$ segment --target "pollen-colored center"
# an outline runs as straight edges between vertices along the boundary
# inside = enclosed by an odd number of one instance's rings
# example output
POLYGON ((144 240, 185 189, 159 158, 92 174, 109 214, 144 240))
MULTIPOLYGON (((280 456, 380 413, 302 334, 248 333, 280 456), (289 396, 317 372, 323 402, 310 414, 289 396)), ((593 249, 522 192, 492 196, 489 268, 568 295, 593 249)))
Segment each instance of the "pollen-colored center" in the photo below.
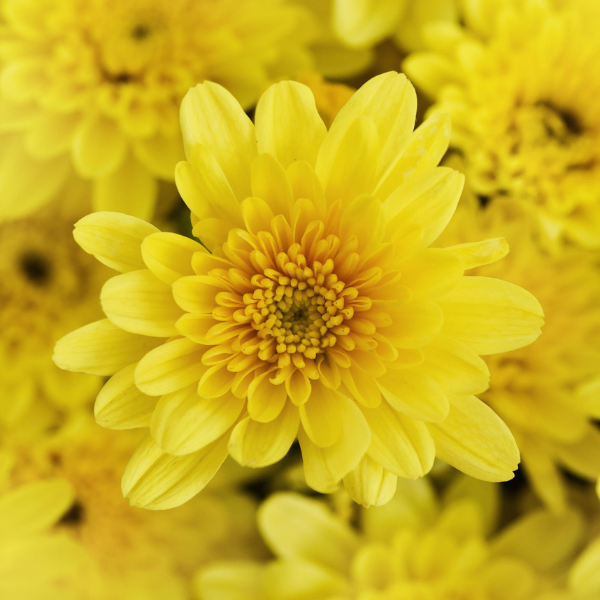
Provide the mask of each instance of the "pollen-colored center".
POLYGON ((300 368, 304 366, 303 357, 313 359, 326 348, 334 346, 340 337, 350 334, 350 329, 344 321, 352 318, 355 309, 345 304, 358 296, 358 291, 339 280, 334 271, 334 261, 328 258, 324 264, 316 261, 309 267, 305 256, 298 254, 292 259, 285 253, 280 253, 277 260, 281 270, 268 269, 252 278, 252 283, 256 285, 255 292, 244 294, 245 314, 251 317, 251 323, 257 334, 264 341, 258 355, 263 361, 276 362, 281 368, 292 362, 300 368), (270 340, 275 340, 275 346, 270 340))

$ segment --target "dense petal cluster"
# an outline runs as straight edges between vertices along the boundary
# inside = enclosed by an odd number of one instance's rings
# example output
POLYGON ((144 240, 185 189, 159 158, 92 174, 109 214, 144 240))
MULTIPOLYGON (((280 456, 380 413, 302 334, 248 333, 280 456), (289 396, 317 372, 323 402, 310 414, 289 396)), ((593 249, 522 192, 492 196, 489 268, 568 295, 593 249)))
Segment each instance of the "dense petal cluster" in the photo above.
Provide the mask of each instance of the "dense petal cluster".
POLYGON ((79 252, 72 238, 72 213, 64 216, 54 213, 51 221, 47 212, 0 225, 0 365, 0 429, 15 428, 29 414, 35 421, 52 408, 63 409, 91 402, 101 385, 99 378, 60 371, 52 361, 52 351, 57 340, 67 332, 99 316, 97 296, 108 275, 108 270, 79 252))
MULTIPOLYGON (((75 573, 82 595, 73 595, 74 600, 84 600, 88 598, 123 600, 138 598, 157 600, 185 600, 189 598, 187 588, 192 573, 198 566, 217 559, 240 559, 259 556, 261 547, 255 525, 255 506, 253 501, 227 486, 206 493, 174 511, 158 513, 131 508, 119 493, 121 473, 140 436, 136 433, 119 434, 98 428, 90 418, 77 418, 67 423, 57 434, 38 439, 35 443, 12 447, 12 466, 7 483, 8 488, 18 491, 60 485, 70 491, 52 521, 48 521, 49 535, 59 537, 69 547, 74 546, 88 561, 95 577, 75 573)), ((31 561, 16 552, 12 564, 21 575, 25 569, 46 569, 41 556, 31 561)), ((23 538, 28 534, 21 519, 13 525, 15 534, 23 538)), ((41 497, 35 503, 39 510, 49 510, 44 505, 49 499, 41 497)), ((63 556, 56 558, 63 570, 68 562, 63 556)), ((2 519, 10 520, 15 516, 11 512, 2 515, 2 519)), ((26 596, 7 596, 2 597, 20 599, 26 596)), ((55 577, 59 580, 62 572, 57 570, 55 577)), ((30 598, 46 598, 41 594, 30 598)))
POLYGON ((453 126, 452 145, 464 155, 468 185, 478 196, 499 200, 508 197, 518 200, 539 225, 544 240, 554 242, 565 237, 585 247, 600 248, 600 142, 600 122, 595 106, 600 87, 600 73, 596 59, 600 50, 593 2, 567 2, 559 11, 550 0, 495 2, 477 0, 465 4, 465 27, 439 26, 430 29, 430 51, 411 55, 404 63, 405 72, 436 102, 433 110, 451 114, 453 126))
POLYGON ((67 335, 56 347, 55 362, 66 369, 113 376, 97 399, 96 410, 100 423, 115 428, 149 426, 150 431, 127 466, 122 487, 132 503, 156 509, 179 505, 204 487, 229 452, 240 464, 259 468, 280 460, 298 437, 308 484, 322 493, 334 492, 343 478, 353 498, 367 505, 384 503, 392 496, 397 477, 421 477, 431 468, 435 455, 473 476, 493 481, 510 479, 519 459, 515 442, 503 422, 474 395, 488 388, 488 370, 479 356, 517 349, 539 336, 543 310, 531 294, 512 284, 484 277, 463 277, 464 270, 500 258, 507 249, 495 240, 446 249, 428 248, 449 222, 463 187, 461 174, 436 166, 448 143, 449 127, 446 118, 431 119, 413 132, 416 107, 415 91, 405 77, 391 72, 371 80, 348 101, 327 132, 308 87, 287 81, 272 86, 258 102, 255 127, 231 94, 216 84, 205 83, 190 91, 183 102, 181 119, 188 161, 177 165, 177 186, 192 212, 195 234, 210 251, 191 239, 159 231, 141 220, 112 213, 91 214, 76 225, 75 238, 86 251, 122 273, 108 281, 100 294, 106 318, 67 335))
POLYGON ((175 163, 183 157, 178 121, 178 107, 187 89, 206 78, 226 86, 246 106, 250 106, 270 80, 312 67, 312 58, 306 47, 313 34, 310 14, 287 0, 265 0, 258 4, 252 0, 63 0, 58 3, 51 0, 6 0, 2 9, 7 22, 0 33, 0 83, 1 129, 12 133, 3 141, 8 146, 0 161, 0 215, 20 216, 47 202, 74 169, 79 176, 93 180, 95 209, 118 210, 146 218, 151 217, 158 192, 157 179, 172 181, 175 163))
POLYGON ((534 242, 530 228, 519 217, 519 208, 505 203, 482 209, 468 196, 461 202, 453 220, 438 242, 443 243, 459 243, 482 237, 504 235, 510 241, 511 251, 507 258, 494 264, 474 270, 471 274, 498 277, 528 288, 540 301, 544 308, 546 321, 543 335, 533 344, 506 354, 486 358, 491 374, 490 389, 481 396, 505 421, 515 436, 526 470, 537 493, 554 509, 564 509, 567 501, 565 488, 560 471, 565 467, 582 478, 594 480, 600 475, 600 431, 594 421, 600 417, 600 390, 597 379, 600 374, 600 283, 597 258, 591 253, 573 247, 565 249, 559 257, 547 253, 534 242))
POLYGON ((269 563, 223 563, 205 568, 197 575, 196 588, 199 600, 220 600, 226 593, 236 600, 293 598, 301 590, 303 599, 338 598, 357 600, 386 599, 425 600, 520 600, 592 598, 593 584, 579 578, 567 595, 556 596, 564 562, 570 560, 584 538, 582 520, 574 511, 558 517, 543 511, 536 511, 490 537, 490 527, 494 525, 494 490, 468 490, 468 486, 455 486, 444 503, 438 503, 430 488, 423 481, 405 483, 389 505, 381 509, 361 512, 357 529, 330 511, 319 501, 288 493, 275 494, 265 502, 259 511, 259 526, 276 559, 269 563), (576 590, 590 594, 575 595, 576 590))

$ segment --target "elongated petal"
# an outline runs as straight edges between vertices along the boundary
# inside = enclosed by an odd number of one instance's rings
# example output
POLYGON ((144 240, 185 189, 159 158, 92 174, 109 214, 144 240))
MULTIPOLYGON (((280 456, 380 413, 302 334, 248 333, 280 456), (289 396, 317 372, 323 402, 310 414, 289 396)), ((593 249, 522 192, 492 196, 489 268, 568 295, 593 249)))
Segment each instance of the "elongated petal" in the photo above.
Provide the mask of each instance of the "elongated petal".
POLYGON ((186 312, 199 314, 210 315, 217 305, 216 300, 216 295, 224 290, 214 287, 205 283, 206 279, 204 276, 190 276, 178 279, 173 285, 173 296, 177 304, 186 312))
POLYGON ((141 245, 145 238, 158 232, 157 228, 145 221, 129 215, 115 212, 100 212, 87 215, 75 223, 74 237, 76 242, 88 253, 92 255, 99 261, 109 267, 123 273, 136 270, 144 269, 145 265, 142 258, 141 245))
POLYGON ((261 597, 264 592, 264 565, 258 562, 244 561, 234 561, 227 563, 210 564, 199 571, 195 577, 194 587, 197 597, 206 600, 254 600, 261 597))
POLYGON ((381 334, 387 338, 395 347, 406 349, 414 349, 423 347, 439 334, 444 322, 444 313, 438 304, 426 299, 416 300, 394 306, 386 307, 386 312, 392 317, 393 325, 379 329, 381 334))
POLYGON ((509 251, 509 246, 508 241, 504 238, 493 238, 482 241, 462 244, 446 248, 446 250, 451 252, 461 259, 465 270, 466 270, 493 263, 505 257, 509 251))
POLYGON ((507 426, 490 408, 477 398, 472 396, 458 396, 451 399, 451 409, 445 420, 441 423, 427 425, 436 445, 436 456, 467 474, 485 481, 506 481, 514 477, 513 472, 519 464, 519 452, 513 437, 507 426))
POLYGON ((149 396, 140 391, 135 385, 134 374, 137 362, 116 373, 104 386, 98 395, 94 407, 94 411, 97 423, 104 427, 112 429, 129 429, 149 426, 152 413, 158 401, 156 397, 149 396))
POLYGON ((508 282, 492 278, 471 276, 464 277, 455 289, 439 301, 445 316, 443 334, 469 345, 477 354, 484 355, 510 351, 530 344, 540 335, 543 322, 543 309, 533 295, 522 288, 508 282))
POLYGON ((250 166, 257 153, 254 126, 233 95, 220 85, 210 82, 206 82, 191 89, 182 100, 180 115, 185 150, 189 160, 191 147, 196 143, 204 144, 216 159, 236 196, 240 200, 250 195, 250 166))
POLYGON ((263 422, 268 422, 274 419, 278 416, 285 405, 287 397, 287 392, 283 384, 274 386, 269 380, 271 373, 267 372, 255 377, 248 387, 248 411, 250 416, 254 421, 263 422))
POLYGON ((206 348, 195 343, 185 338, 180 338, 161 345, 150 352, 141 360, 136 369, 135 375, 136 383, 140 390, 152 396, 161 396, 184 388, 198 381, 207 367, 202 366, 202 357, 206 348))
POLYGON ((229 444, 229 451, 232 457, 241 465, 256 468, 268 466, 281 460, 288 452, 298 433, 299 421, 298 409, 288 401, 278 416, 268 423, 261 423, 247 418, 238 423, 232 432, 229 444))
POLYGON ((259 153, 270 153, 285 169, 295 160, 304 160, 314 167, 319 149, 327 132, 326 128, 316 108, 314 97, 309 88, 297 82, 284 81, 271 86, 261 97, 257 105, 255 119, 257 144, 259 153))
POLYGON ((61 368, 68 370, 103 376, 112 375, 129 365, 137 361, 148 352, 165 341, 159 338, 154 338, 133 334, 125 331, 115 325, 107 319, 103 319, 85 326, 67 335, 57 342, 54 352, 53 360, 61 368))
POLYGON ((298 437, 301 447, 307 484, 314 489, 323 493, 330 493, 336 490, 341 479, 349 472, 356 467, 366 452, 370 443, 370 431, 367 423, 363 415, 355 403, 348 398, 342 396, 340 403, 344 404, 341 412, 342 426, 342 434, 337 442, 328 448, 320 448, 314 444, 301 428, 298 433, 298 437))
POLYGON ((148 270, 140 270, 119 275, 107 281, 103 287, 101 294, 102 308, 109 319, 118 326, 129 332, 158 337, 167 337, 179 334, 174 322, 184 313, 174 301, 170 287, 159 280, 148 270))
POLYGON ((181 277, 193 275, 192 258, 195 252, 205 250, 198 242, 177 234, 166 232, 160 232, 151 235, 143 240, 141 248, 142 255, 145 266, 160 280, 169 286, 181 277))
POLYGON ((163 396, 158 403, 152 417, 150 431, 154 440, 164 451, 174 455, 187 455, 197 451, 213 442, 224 434, 236 421, 246 401, 237 398, 232 394, 216 399, 201 398, 197 393, 195 385, 176 392, 163 396))
POLYGON ((129 499, 131 505, 152 510, 162 510, 179 506, 187 501, 203 489, 215 475, 227 456, 227 437, 226 435, 197 452, 183 457, 170 455, 161 450, 149 436, 142 441, 134 453, 125 470, 122 480, 122 492, 129 499))
POLYGON ((436 298, 451 291, 459 282, 464 272, 462 261, 456 256, 445 249, 431 248, 425 248, 413 252, 402 261, 400 268, 402 275, 401 283, 410 289, 414 298, 436 298))
POLYGON ((435 458, 435 446, 425 425, 401 414, 395 410, 386 402, 382 402, 380 406, 375 409, 361 408, 371 431, 371 442, 367 454, 385 469, 398 476, 412 479, 423 476, 428 473, 432 466, 435 458))
POLYGON ((332 515, 322 503, 291 493, 280 493, 272 496, 260 507, 258 515, 259 526, 266 542, 279 557, 291 559, 303 559, 332 569, 340 573, 347 573, 354 553, 358 547, 358 540, 352 529, 341 520, 332 515))
POLYGON ((344 477, 344 487, 354 501, 368 508, 374 506, 380 506, 389 502, 395 494, 397 486, 397 476, 383 468, 380 464, 376 462, 367 454, 361 461, 357 467, 344 477))
POLYGON ((340 401, 340 395, 336 392, 315 381, 312 387, 312 391, 309 400, 299 407, 301 421, 304 429, 311 441, 321 448, 328 447, 334 444, 340 437, 342 433, 340 401))

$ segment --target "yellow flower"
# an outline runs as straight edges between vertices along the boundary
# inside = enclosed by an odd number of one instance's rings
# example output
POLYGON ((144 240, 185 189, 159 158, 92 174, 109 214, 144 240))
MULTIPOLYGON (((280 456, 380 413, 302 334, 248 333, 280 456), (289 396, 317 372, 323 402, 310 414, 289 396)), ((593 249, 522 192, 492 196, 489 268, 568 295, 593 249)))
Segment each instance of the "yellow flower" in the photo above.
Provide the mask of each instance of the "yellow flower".
POLYGON ((94 182, 94 208, 122 211, 145 218, 151 218, 157 194, 157 180, 172 180, 175 164, 183 157, 178 122, 179 103, 189 88, 205 78, 219 82, 231 90, 245 107, 252 104, 269 81, 313 66, 306 45, 312 36, 311 16, 287 0, 177 0, 35 0, 5 0, 4 9, 6 24, 0 34, 0 106, 3 131, 16 132, 0 160, 1 213, 28 199, 19 214, 26 214, 49 200, 73 169, 78 175, 94 182), (33 207, 30 195, 38 201, 33 207))
POLYGON ((393 493, 397 476, 415 478, 429 472, 435 455, 473 476, 494 481, 510 479, 519 461, 518 450, 505 424, 474 395, 488 388, 488 371, 480 355, 512 350, 536 340, 543 322, 541 306, 530 293, 512 284, 489 278, 463 277, 464 269, 501 258, 507 249, 493 241, 446 249, 428 249, 452 216, 462 188, 462 175, 437 165, 450 136, 447 119, 432 119, 413 132, 416 108, 415 90, 402 74, 390 73, 372 79, 352 96, 327 133, 309 88, 293 81, 274 84, 258 101, 255 127, 231 94, 217 84, 205 83, 191 90, 182 103, 183 136, 189 161, 177 165, 177 187, 193 213, 194 233, 212 251, 183 236, 160 233, 144 221, 114 213, 89 214, 76 225, 75 238, 86 251, 122 273, 107 282, 100 297, 107 318, 69 334, 56 345, 55 362, 64 369, 112 376, 95 405, 100 423, 108 427, 150 426, 150 434, 135 453, 124 475, 123 490, 133 504, 158 509, 181 504, 205 486, 229 452, 242 466, 261 467, 280 461, 298 436, 308 485, 323 493, 333 492, 343 478, 354 499, 368 505, 386 502, 393 493))
POLYGON ((350 600, 400 599, 408 600, 535 600, 542 591, 555 588, 555 581, 563 564, 571 558, 583 538, 583 520, 573 511, 559 517, 543 511, 534 511, 490 538, 489 533, 494 517, 495 489, 462 490, 455 488, 441 504, 426 484, 426 479, 418 482, 404 482, 395 498, 385 507, 361 512, 358 517, 361 527, 359 531, 329 511, 321 502, 291 493, 278 493, 266 500, 258 512, 259 528, 276 558, 269 563, 223 563, 206 567, 197 574, 195 588, 198 600, 219 600, 225 597, 235 600, 276 600, 300 597, 304 600, 317 600, 321 598, 342 598, 350 600))
MULTIPOLYGON (((187 600, 189 583, 194 570, 212 560, 259 557, 264 554, 255 524, 255 503, 248 498, 225 487, 212 491, 173 511, 157 513, 130 507, 120 493, 120 477, 127 460, 140 437, 137 432, 117 433, 101 429, 90 420, 83 418, 72 421, 62 428, 59 434, 36 443, 14 448, 15 463, 8 481, 10 488, 40 486, 49 479, 61 481, 71 489, 70 497, 55 514, 56 522, 50 522, 52 535, 60 535, 79 545, 86 554, 96 573, 96 579, 84 583, 88 595, 96 593, 99 599, 128 600, 132 598, 143 600, 187 600)), ((19 555, 14 561, 22 573, 31 566, 19 555)))
POLYGON ((600 386, 592 378, 600 376, 600 273, 597 258, 587 251, 572 247, 567 249, 557 257, 544 252, 533 240, 518 208, 507 204, 494 204, 483 210, 468 196, 460 203, 454 218, 438 242, 442 244, 462 243, 483 237, 506 236, 512 249, 507 258, 493 265, 474 270, 472 275, 498 277, 517 285, 526 285, 543 306, 546 319, 543 335, 533 344, 506 354, 486 358, 491 374, 490 389, 481 396, 503 419, 515 436, 526 471, 535 490, 552 508, 559 509, 566 507, 566 491, 562 481, 561 468, 566 468, 582 477, 594 480, 600 475, 600 432, 593 421, 600 418, 600 386))
POLYGON ((385 39, 392 36, 401 48, 412 50, 422 49, 425 45, 425 28, 433 23, 452 23, 458 20, 458 12, 457 0, 333 0, 332 11, 333 28, 337 36, 351 48, 370 48, 385 39))
MULTIPOLYGON (((99 378, 60 371, 52 361, 52 351, 57 340, 67 332, 99 316, 97 297, 109 271, 78 251, 72 237, 73 212, 63 215, 51 205, 47 210, 30 217, 0 224, 0 366, 0 430, 23 425, 37 427, 45 417, 42 413, 58 409, 63 410, 91 402, 102 384, 99 378)), ((71 201, 71 197, 67 195, 60 198, 63 210, 71 201)), ((78 202, 82 197, 78 192, 72 196, 78 202)))
POLYGON ((48 479, 27 484, 0 495, 0 597, 13 600, 20 600, 25 598, 49 600, 101 600, 94 590, 95 574, 86 552, 77 541, 54 527, 67 510, 73 498, 73 488, 63 479, 48 479))
POLYGON ((424 91, 436 99, 434 110, 450 114, 453 125, 452 145, 464 155, 467 181, 475 194, 494 200, 510 197, 521 203, 538 225, 544 241, 552 243, 565 237, 585 247, 600 248, 600 121, 596 107, 600 86, 600 70, 596 60, 600 47, 596 29, 597 17, 589 16, 582 3, 572 3, 563 11, 554 10, 548 0, 494 2, 475 0, 465 4, 467 28, 439 27, 430 35, 432 51, 412 55, 404 62, 404 69, 424 91))

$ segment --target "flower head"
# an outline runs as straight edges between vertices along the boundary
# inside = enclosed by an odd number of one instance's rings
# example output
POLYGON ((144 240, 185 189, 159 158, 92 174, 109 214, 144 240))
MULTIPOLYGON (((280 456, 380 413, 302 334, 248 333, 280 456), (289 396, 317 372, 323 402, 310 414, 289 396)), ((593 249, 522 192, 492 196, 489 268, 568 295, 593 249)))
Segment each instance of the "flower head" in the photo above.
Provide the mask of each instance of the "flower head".
POLYGON ((488 388, 488 370, 479 355, 503 352, 528 344, 539 335, 543 318, 540 304, 524 289, 496 279, 462 276, 465 269, 500 258, 507 248, 495 241, 448 249, 428 249, 452 216, 462 188, 462 175, 436 165, 446 148, 450 128, 445 118, 432 119, 413 132, 416 107, 415 91, 404 76, 389 72, 370 81, 353 95, 326 131, 308 87, 290 81, 271 86, 258 102, 255 127, 231 94, 216 84, 205 83, 190 91, 182 105, 182 126, 188 161, 180 163, 175 174, 179 190, 192 212, 195 234, 207 246, 173 234, 158 233, 146 222, 112 213, 89 215, 76 225, 75 237, 83 248, 122 273, 107 282, 100 297, 107 318, 72 333, 57 344, 54 361, 64 368, 113 376, 100 395, 96 409, 102 423, 111 427, 150 426, 150 435, 136 452, 124 475, 124 490, 134 504, 162 509, 184 502, 207 483, 229 452, 242 465, 262 467, 279 461, 298 437, 308 484, 320 492, 333 492, 343 478, 353 497, 366 504, 384 503, 394 491, 396 477, 423 477, 436 455, 474 476, 489 480, 510 479, 519 459, 512 436, 499 418, 473 395, 488 388))
POLYGON ((515 435, 526 471, 536 492, 554 509, 565 509, 566 492, 560 469, 565 468, 584 478, 595 480, 600 474, 600 432, 593 421, 600 417, 600 392, 597 381, 600 374, 600 287, 597 258, 587 251, 572 247, 566 249, 558 257, 544 251, 533 240, 530 228, 521 220, 519 208, 505 204, 493 204, 485 209, 478 208, 476 200, 467 196, 461 202, 453 220, 439 240, 440 244, 467 242, 478 237, 504 235, 511 244, 511 252, 503 261, 473 270, 472 275, 498 277, 517 285, 526 285, 544 307, 545 323, 543 335, 532 345, 504 354, 485 358, 491 373, 490 389, 481 396, 503 419, 515 435))
POLYGON ((72 237, 72 217, 48 212, 0 225, 0 365, 0 428, 14 427, 32 417, 36 422, 44 411, 61 410, 91 402, 102 384, 98 378, 60 371, 52 361, 52 353, 55 342, 68 331, 99 316, 96 298, 109 271, 78 251, 72 237))
POLYGON ((269 563, 223 563, 201 569, 195 581, 199 600, 218 600, 226 590, 238 600, 291 598, 300 591, 304 599, 341 598, 352 600, 391 599, 422 600, 537 600, 541 593, 558 589, 554 582, 566 562, 571 560, 583 537, 583 519, 574 511, 558 517, 545 511, 534 511, 498 532, 494 513, 497 491, 459 486, 452 489, 443 503, 437 499, 424 479, 418 482, 405 482, 388 506, 359 513, 358 526, 352 526, 326 508, 322 502, 290 493, 275 494, 266 500, 259 510, 259 528, 276 558, 269 563))
POLYGON ((465 5, 465 28, 439 27, 430 31, 431 51, 410 55, 403 67, 417 84, 436 101, 434 109, 451 115, 453 126, 452 145, 464 155, 468 184, 476 195, 499 201, 507 197, 516 199, 533 218, 546 241, 553 242, 564 237, 586 247, 600 247, 600 198, 598 192, 600 177, 600 122, 595 105, 600 88, 600 72, 595 58, 600 50, 600 44, 594 25, 598 20, 589 16, 584 2, 569 2, 564 10, 554 9, 550 0, 495 2, 476 0, 465 5))
MULTIPOLYGON (((2 128, 15 133, 0 167, 0 198, 9 211, 24 197, 36 197, 39 206, 48 200, 74 167, 78 175, 94 182, 95 209, 118 210, 149 219, 157 196, 157 179, 172 181, 174 165, 183 157, 178 124, 178 107, 188 88, 205 79, 217 81, 231 90, 245 107, 251 105, 270 80, 310 67, 312 59, 305 46, 311 38, 311 16, 287 0, 264 0, 258 4, 252 0, 65 0, 57 3, 52 0, 7 0, 4 4, 5 25, 0 36, 0 99, 2 110, 2 128), (26 172, 29 180, 14 182, 26 172)), ((21 207, 22 212, 35 210, 30 201, 21 207)))

